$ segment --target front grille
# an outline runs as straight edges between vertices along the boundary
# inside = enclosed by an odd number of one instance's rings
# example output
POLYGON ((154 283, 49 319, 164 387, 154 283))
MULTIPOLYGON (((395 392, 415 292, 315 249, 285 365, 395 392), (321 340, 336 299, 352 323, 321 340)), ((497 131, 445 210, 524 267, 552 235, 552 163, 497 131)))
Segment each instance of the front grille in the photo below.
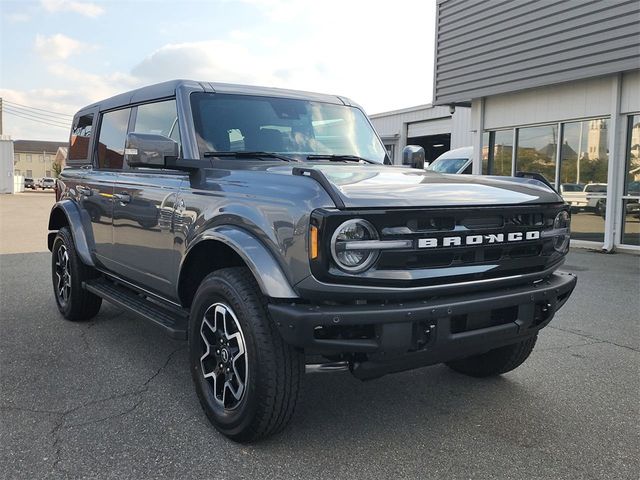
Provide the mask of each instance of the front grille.
POLYGON ((534 207, 489 208, 472 210, 464 209, 450 209, 445 217, 441 209, 436 210, 408 211, 399 216, 381 217, 377 219, 382 239, 414 239, 414 248, 402 251, 382 251, 377 266, 378 270, 413 270, 434 268, 493 265, 492 271, 472 274, 473 278, 489 278, 493 276, 506 276, 518 272, 535 272, 547 263, 548 257, 554 252, 551 240, 540 239, 492 244, 479 244, 456 246, 442 246, 442 239, 449 237, 464 239, 471 235, 507 235, 513 232, 541 231, 551 228, 558 208, 534 207), (418 241, 422 238, 437 239, 440 246, 431 248, 416 248, 418 241))
POLYGON ((524 206, 420 209, 403 209, 379 211, 345 212, 335 212, 321 220, 324 232, 332 232, 347 216, 367 219, 375 226, 382 240, 412 240, 412 247, 401 250, 381 250, 377 263, 371 270, 359 275, 351 275, 343 272, 333 265, 329 253, 325 253, 314 270, 314 275, 324 275, 324 279, 338 282, 361 283, 376 285, 394 285, 417 286, 495 278, 539 272, 557 262, 562 255, 555 251, 552 238, 545 238, 543 231, 552 229, 554 220, 558 212, 565 207, 561 204, 524 206), (524 237, 519 241, 506 241, 510 234, 524 237), (421 240, 430 246, 420 249, 421 240), (532 239, 526 239, 527 232, 532 232, 532 239), (465 243, 482 239, 482 243, 465 243), (503 237, 503 243, 496 240, 503 237))

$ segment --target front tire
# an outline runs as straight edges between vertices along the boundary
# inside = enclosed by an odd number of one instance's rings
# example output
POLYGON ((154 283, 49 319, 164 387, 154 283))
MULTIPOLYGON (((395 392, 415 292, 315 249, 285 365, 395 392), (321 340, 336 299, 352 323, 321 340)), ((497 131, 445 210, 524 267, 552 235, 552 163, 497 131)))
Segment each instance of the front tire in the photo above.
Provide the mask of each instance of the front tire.
POLYGON ((485 377, 501 375, 515 369, 523 363, 529 356, 533 350, 537 339, 537 334, 523 341, 518 343, 498 348, 485 353, 446 363, 447 366, 459 373, 474 377, 485 377))
POLYGON ((233 440, 243 442, 253 441, 279 432, 287 425, 293 414, 304 373, 304 354, 284 342, 267 311, 267 302, 250 271, 245 267, 224 268, 208 275, 199 286, 193 301, 189 323, 189 337, 190 367, 199 401, 209 420, 217 430, 233 440))
POLYGON ((58 232, 54 241, 52 251, 52 276, 54 295, 59 311, 65 319, 72 321, 87 321, 94 317, 100 310, 102 299, 82 287, 83 282, 95 277, 95 271, 83 263, 76 251, 72 235, 68 228, 63 227, 58 232))

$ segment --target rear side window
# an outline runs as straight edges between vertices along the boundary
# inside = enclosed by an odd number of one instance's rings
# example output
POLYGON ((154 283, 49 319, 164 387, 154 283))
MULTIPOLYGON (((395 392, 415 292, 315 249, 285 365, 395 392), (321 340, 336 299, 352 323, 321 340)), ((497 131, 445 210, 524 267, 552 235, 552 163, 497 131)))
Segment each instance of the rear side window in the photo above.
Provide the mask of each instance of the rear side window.
POLYGON ((131 108, 109 112, 103 114, 100 127, 98 149, 97 147, 98 164, 98 168, 113 169, 122 169, 123 165, 125 142, 131 108))
POLYGON ((75 119, 71 134, 70 144, 68 158, 73 161, 82 160, 87 160, 89 157, 89 144, 92 131, 93 118, 93 114, 81 115, 75 119))

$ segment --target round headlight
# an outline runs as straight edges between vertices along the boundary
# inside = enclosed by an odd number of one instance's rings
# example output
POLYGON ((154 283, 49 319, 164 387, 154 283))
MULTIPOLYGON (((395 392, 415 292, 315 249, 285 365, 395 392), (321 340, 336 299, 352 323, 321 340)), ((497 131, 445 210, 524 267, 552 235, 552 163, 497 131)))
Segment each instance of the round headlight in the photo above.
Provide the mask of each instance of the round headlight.
POLYGON ((352 219, 341 224, 335 231, 331 240, 331 251, 333 259, 339 268, 349 273, 359 273, 369 268, 376 260, 380 251, 366 248, 358 249, 358 242, 376 240, 379 238, 375 227, 367 221, 362 219, 352 219))
POLYGON ((563 210, 556 215, 554 222, 553 229, 557 234, 554 240, 554 247, 556 251, 564 253, 568 250, 570 238, 570 225, 571 221, 570 214, 566 211, 563 210))

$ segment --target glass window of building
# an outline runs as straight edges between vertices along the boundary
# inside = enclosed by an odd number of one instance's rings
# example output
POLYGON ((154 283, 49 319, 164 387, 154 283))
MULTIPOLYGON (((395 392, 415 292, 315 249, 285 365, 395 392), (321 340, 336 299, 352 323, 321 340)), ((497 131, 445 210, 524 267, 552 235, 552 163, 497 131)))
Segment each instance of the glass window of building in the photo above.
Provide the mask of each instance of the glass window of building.
POLYGON ((564 199, 571 205, 573 214, 572 223, 572 238, 583 240, 602 242, 604 240, 607 181, 609 158, 608 131, 609 119, 602 118, 578 122, 565 123, 563 127, 560 173, 560 191, 564 199))
POLYGON ((513 137, 513 130, 505 130, 490 132, 488 148, 488 156, 487 161, 488 165, 487 172, 491 175, 499 175, 510 176, 512 172, 513 137))
POLYGON ((26 176, 32 178, 33 176, 32 170, 28 169, 26 172, 26 176))
POLYGON ((489 146, 490 132, 484 132, 482 136, 482 151, 481 155, 482 165, 481 174, 488 174, 489 152, 489 146))
POLYGON ((640 114, 628 116, 628 123, 626 157, 626 175, 624 192, 623 197, 623 218, 622 243, 632 245, 640 245, 640 114))
POLYGON ((554 125, 550 125, 522 128, 518 128, 516 158, 516 171, 531 172, 541 173, 552 185, 555 181, 556 159, 558 132, 558 128, 555 123, 554 125))
POLYGON ((387 154, 390 160, 393 162, 394 157, 395 145, 396 144, 385 144, 384 146, 387 152, 387 154))
POLYGON ((26 157, 26 161, 29 163, 33 162, 32 161, 32 156, 31 154, 27 154, 26 157))

